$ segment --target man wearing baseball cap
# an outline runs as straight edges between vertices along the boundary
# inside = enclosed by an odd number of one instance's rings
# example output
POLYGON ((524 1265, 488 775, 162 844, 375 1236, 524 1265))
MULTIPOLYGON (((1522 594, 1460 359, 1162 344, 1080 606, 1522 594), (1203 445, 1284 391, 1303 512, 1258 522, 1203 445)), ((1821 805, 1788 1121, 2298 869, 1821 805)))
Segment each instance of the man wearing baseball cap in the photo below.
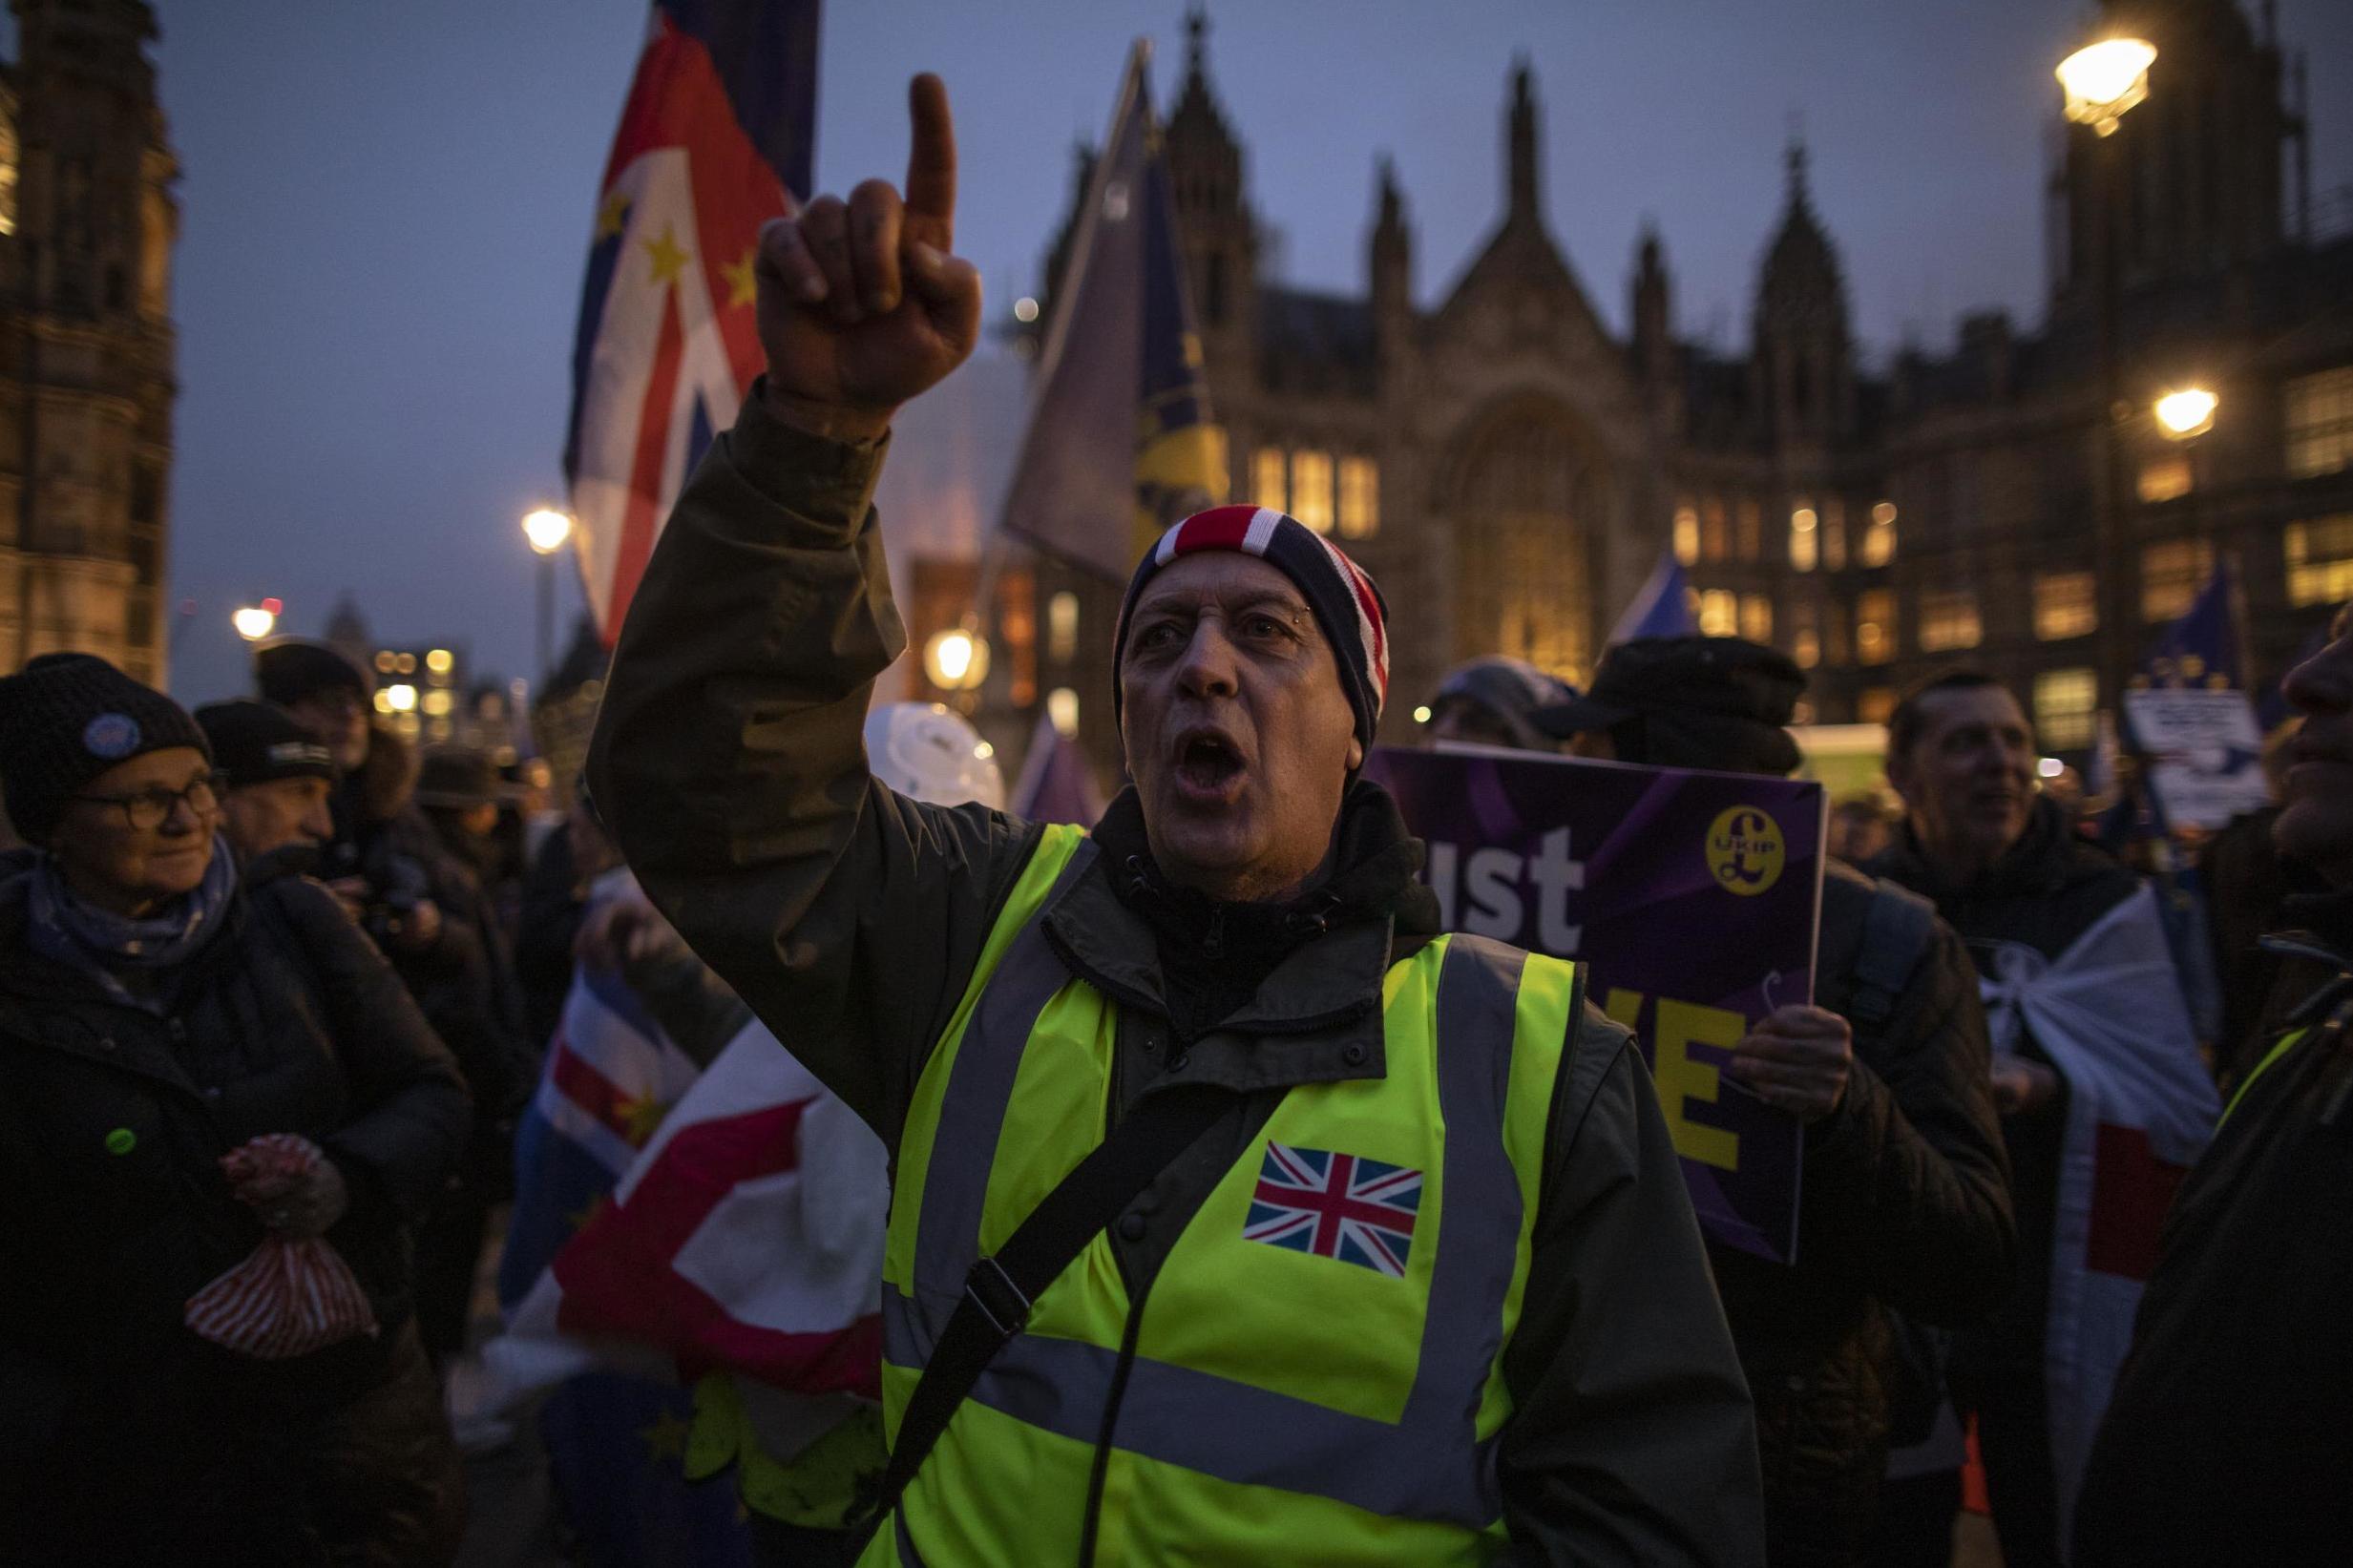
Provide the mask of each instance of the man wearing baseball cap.
POLYGON ((767 374, 679 499, 620 635, 589 765, 599 805, 647 891, 696 949, 892 1148, 895 1184, 882 1288, 884 1411, 893 1449, 862 1562, 1760 1563, 1759 1487, 1749 1403, 1670 1140, 1629 1036, 1588 1008, 1578 968, 1439 929, 1420 857, 1388 795, 1362 779, 1391 664, 1381 595, 1346 555, 1291 516, 1244 505, 1203 512, 1165 533, 1137 567, 1115 627, 1113 701, 1132 780, 1090 833, 905 800, 871 778, 859 736, 873 682, 903 644, 871 500, 895 408, 955 369, 977 336, 978 280, 951 251, 956 157, 943 88, 929 75, 914 83, 914 147, 905 195, 873 180, 764 231, 757 282, 767 374))
POLYGON ((338 769, 326 743, 281 707, 259 700, 240 700, 206 704, 193 715, 206 735, 226 784, 222 799, 222 830, 242 863, 282 850, 314 850, 333 837, 334 827, 329 805, 338 769))

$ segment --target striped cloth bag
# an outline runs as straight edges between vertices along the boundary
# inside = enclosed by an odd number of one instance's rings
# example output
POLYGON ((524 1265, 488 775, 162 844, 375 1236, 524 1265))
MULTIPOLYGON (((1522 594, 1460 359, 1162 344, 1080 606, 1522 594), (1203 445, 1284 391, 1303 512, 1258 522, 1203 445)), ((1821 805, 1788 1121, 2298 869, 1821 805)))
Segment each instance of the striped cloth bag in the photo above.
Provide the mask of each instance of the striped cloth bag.
MULTIPOLYGON (((211 1342, 258 1359, 278 1360, 306 1354, 360 1334, 375 1336, 380 1330, 370 1305, 346 1261, 323 1238, 290 1238, 271 1232, 242 1264, 215 1279, 187 1302, 183 1320, 190 1329, 211 1342)), ((275 1201, 314 1170, 324 1156, 315 1144, 296 1135, 275 1134, 258 1137, 222 1158, 221 1164, 239 1199, 256 1207, 275 1201)))

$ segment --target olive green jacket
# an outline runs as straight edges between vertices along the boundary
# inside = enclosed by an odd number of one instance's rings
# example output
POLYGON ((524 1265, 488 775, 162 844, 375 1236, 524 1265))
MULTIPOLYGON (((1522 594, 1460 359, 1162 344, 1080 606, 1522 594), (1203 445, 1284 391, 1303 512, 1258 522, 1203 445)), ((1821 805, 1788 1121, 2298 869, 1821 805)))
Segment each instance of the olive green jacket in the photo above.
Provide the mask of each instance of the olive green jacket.
MULTIPOLYGON (((904 645, 871 498, 888 443, 850 447, 801 434, 770 415, 756 390, 681 494, 631 607, 610 673, 589 762, 593 797, 644 888, 704 958, 894 1151, 914 1081, 975 970, 986 933, 1041 830, 998 811, 912 803, 870 778, 861 739, 873 681, 904 645)), ((1523 1317, 1502 1359, 1515 1408, 1499 1453, 1516 1562, 1752 1564, 1762 1562, 1760 1487, 1750 1402, 1649 1076, 1624 1032, 1588 1010, 1559 1077, 1523 1317)), ((1161 1082, 1204 1080, 1234 1091, 1235 1112, 1158 1181, 1113 1234, 1114 1250, 1139 1296, 1208 1191, 1292 1084, 1380 1075, 1377 1019, 1320 1028, 1336 999, 1377 1002, 1390 934, 1381 925, 1341 926, 1291 955, 1229 1026, 1169 1052, 1153 938, 1117 899, 1101 860, 1077 889, 1085 937, 1063 953, 1123 1005, 1115 1069, 1123 1110, 1161 1082)))

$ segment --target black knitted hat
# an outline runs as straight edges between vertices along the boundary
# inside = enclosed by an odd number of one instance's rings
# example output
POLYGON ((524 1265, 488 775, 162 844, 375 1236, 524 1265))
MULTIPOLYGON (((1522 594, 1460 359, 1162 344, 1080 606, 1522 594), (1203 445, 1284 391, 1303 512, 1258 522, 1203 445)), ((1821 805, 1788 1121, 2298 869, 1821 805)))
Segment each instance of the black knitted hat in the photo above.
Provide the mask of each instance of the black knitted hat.
POLYGON ((333 781, 337 775, 331 754, 313 733, 280 707, 249 699, 210 703, 196 710, 194 717, 211 742, 216 760, 232 789, 281 779, 308 777, 333 781))
POLYGON ((1805 689, 1805 675, 1787 655, 1763 645, 1732 637, 1689 637, 1631 639, 1607 651, 1588 693, 1568 702, 1537 710, 1530 718, 1537 729, 1561 740, 1597 729, 1623 735, 1630 721, 1639 721, 1637 756, 1621 744, 1620 760, 1656 765, 1787 775, 1802 761, 1797 745, 1785 730, 1805 689))
POLYGON ((287 708, 319 692, 339 689, 355 690, 365 702, 376 691, 372 674, 329 644, 298 637, 279 637, 256 644, 252 662, 259 695, 265 700, 287 708))
POLYGON ((86 654, 55 653, 36 657, 18 674, 0 679, 0 781, 11 823, 24 841, 39 846, 51 836, 71 797, 122 761, 152 751, 186 746, 212 757, 206 735, 190 715, 167 696, 132 679, 102 659, 86 654))

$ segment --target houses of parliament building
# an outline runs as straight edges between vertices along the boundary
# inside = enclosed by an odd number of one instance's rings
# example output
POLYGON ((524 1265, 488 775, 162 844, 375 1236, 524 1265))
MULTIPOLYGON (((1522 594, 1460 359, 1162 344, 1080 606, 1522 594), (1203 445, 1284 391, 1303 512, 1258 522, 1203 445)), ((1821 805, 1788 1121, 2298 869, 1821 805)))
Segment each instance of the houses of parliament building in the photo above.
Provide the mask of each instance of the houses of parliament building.
MULTIPOLYGON (((1804 150, 1790 149, 1785 204, 1756 276, 1746 351, 1725 352, 1679 336, 1668 239, 1646 232, 1632 257, 1628 337, 1607 327, 1556 241, 1541 199, 1542 106, 1524 65, 1508 79, 1502 211, 1482 249, 1434 305, 1417 304, 1409 198, 1384 164, 1364 249, 1365 291, 1347 297, 1297 290, 1265 278, 1243 146, 1212 91, 1201 17, 1165 139, 1212 406, 1228 435, 1235 497, 1284 510, 1340 539, 1388 589, 1395 662, 1383 738, 1404 741, 1445 668, 1473 655, 1509 653, 1583 682, 1616 616, 1669 550, 1686 565, 1702 628, 1778 645, 1810 672, 1805 720, 1877 721, 1922 673, 1965 661, 2012 684, 2052 752, 2081 757, 2133 667, 2222 560, 2234 567, 2256 681, 2273 680, 2353 590, 2353 224, 2323 224, 2306 187, 2300 64, 2228 0, 2140 8, 2111 0, 2109 15, 2157 45, 2146 98, 2107 138, 2073 125, 2044 197, 2053 276, 2042 321, 2025 327, 1995 312, 1965 318, 1949 355, 1901 352, 1880 372, 1859 363, 1838 245, 1809 193, 1804 150), (2220 397, 2213 429, 2189 442, 2168 439, 2150 411, 2161 391, 2194 381, 2220 397)), ((1053 706, 1110 779, 1120 775, 1107 701, 1109 637, 1119 591, 1037 563, 1005 576, 983 720, 1053 706)), ((1046 310, 1070 240, 1067 228, 1046 267, 1046 310)))
POLYGON ((103 655, 137 679, 161 686, 167 679, 167 500, 176 379, 168 279, 178 233, 177 160, 168 143, 146 47, 157 27, 143 0, 14 0, 18 58, 0 66, 0 671, 48 650, 74 649, 103 655))

